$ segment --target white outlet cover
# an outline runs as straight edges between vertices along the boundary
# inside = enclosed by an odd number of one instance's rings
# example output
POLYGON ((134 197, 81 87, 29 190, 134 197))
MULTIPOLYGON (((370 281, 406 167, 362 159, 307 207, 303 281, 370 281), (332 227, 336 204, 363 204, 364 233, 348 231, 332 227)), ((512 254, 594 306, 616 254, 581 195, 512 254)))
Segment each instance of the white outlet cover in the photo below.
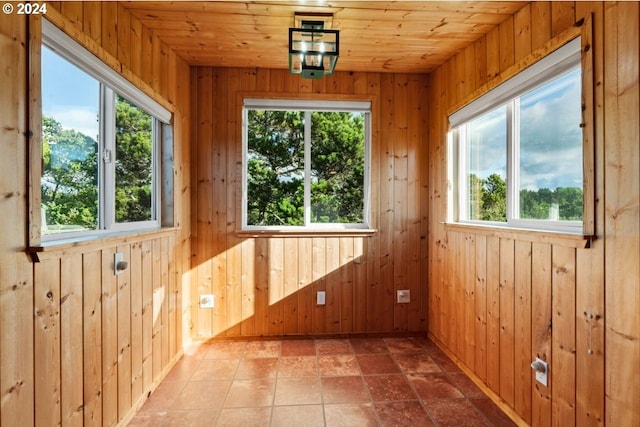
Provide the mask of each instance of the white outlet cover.
POLYGON ((325 305, 326 301, 326 295, 325 291, 318 291, 317 294, 317 305, 325 305))
POLYGON ((397 293, 397 303, 410 303, 411 299, 410 294, 410 290, 398 290, 397 293))
POLYGON ((215 302, 215 296, 212 294, 201 294, 199 300, 199 304, 200 308, 214 308, 215 302))

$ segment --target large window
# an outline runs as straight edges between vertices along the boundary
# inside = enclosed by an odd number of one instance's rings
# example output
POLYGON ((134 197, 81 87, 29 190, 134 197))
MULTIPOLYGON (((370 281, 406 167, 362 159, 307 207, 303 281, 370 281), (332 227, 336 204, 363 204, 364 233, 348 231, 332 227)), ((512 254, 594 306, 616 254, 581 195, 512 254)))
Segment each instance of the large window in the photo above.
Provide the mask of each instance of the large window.
POLYGON ((42 130, 41 231, 43 240, 77 237, 110 231, 154 228, 160 226, 160 141, 163 129, 167 129, 171 114, 152 100, 48 22, 43 19, 43 41, 41 61, 42 74, 42 130))
POLYGON ((366 102, 318 102, 246 99, 244 110, 243 226, 248 229, 337 228, 368 228, 368 160, 370 103, 366 102))
POLYGON ((580 40, 576 39, 554 52, 531 67, 478 99, 450 117, 455 154, 453 163, 458 173, 451 177, 457 184, 457 221, 494 223, 518 227, 581 232, 583 217, 583 152, 580 47, 580 40))

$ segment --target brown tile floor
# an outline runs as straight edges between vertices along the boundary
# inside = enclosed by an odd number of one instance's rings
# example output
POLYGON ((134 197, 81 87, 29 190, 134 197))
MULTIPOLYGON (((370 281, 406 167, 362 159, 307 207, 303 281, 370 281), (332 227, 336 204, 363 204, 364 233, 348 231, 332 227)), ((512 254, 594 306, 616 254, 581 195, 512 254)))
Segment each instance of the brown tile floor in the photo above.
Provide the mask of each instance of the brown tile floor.
POLYGON ((448 426, 463 427, 515 426, 446 355, 425 338, 359 338, 351 339, 285 340, 243 342, 215 341, 193 346, 177 364, 131 422, 129 426, 273 426, 448 426))

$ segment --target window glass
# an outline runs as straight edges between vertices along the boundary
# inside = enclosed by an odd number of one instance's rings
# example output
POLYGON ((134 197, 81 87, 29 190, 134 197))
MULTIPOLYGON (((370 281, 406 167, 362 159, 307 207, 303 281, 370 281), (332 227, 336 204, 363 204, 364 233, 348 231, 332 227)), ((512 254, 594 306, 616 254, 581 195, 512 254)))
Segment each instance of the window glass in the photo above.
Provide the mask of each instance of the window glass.
POLYGON ((245 160, 243 178, 243 227, 279 228, 284 227, 335 228, 367 228, 367 203, 366 157, 368 116, 369 103, 320 101, 317 106, 310 101, 262 100, 245 100, 244 154, 245 160))
POLYGON ((582 221, 583 206, 582 173, 581 161, 582 153, 581 110, 581 74, 578 68, 520 97, 519 199, 519 214, 521 219, 560 220, 582 221))
POLYGON ((172 196, 172 133, 170 128, 171 112, 151 98, 44 18, 42 24, 41 73, 42 115, 42 160, 41 191, 41 242, 101 235, 108 232, 157 229, 161 226, 161 218, 168 226, 167 217, 161 215, 161 189, 166 192, 168 201, 172 196), (164 181, 159 178, 164 169, 168 172, 164 181), (166 157, 160 155, 164 150, 166 157))
POLYGON ((364 219, 364 156, 365 142, 364 115, 360 113, 342 112, 313 112, 311 132, 311 223, 362 223, 364 219))
POLYGON ((99 99, 100 85, 98 81, 43 45, 42 52, 42 136, 43 163, 41 183, 42 213, 42 234, 50 234, 98 229, 98 145, 100 129, 99 116, 99 99))
POLYGON ((304 113, 297 111, 271 110, 248 110, 247 191, 247 224, 254 226, 271 226, 304 225, 304 113))
POLYGON ((115 178, 115 212, 116 222, 134 222, 150 220, 154 218, 153 201, 153 141, 152 117, 147 113, 123 97, 116 95, 115 139, 116 143, 115 178))
POLYGON ((502 106, 468 123, 466 130, 467 153, 466 157, 467 167, 467 173, 466 177, 468 188, 467 196, 468 218, 474 220, 496 221, 503 222, 507 220, 506 213, 507 137, 507 124, 506 107, 502 106))
POLYGON ((583 186, 582 80, 580 38, 576 38, 450 115, 449 119, 452 127, 450 152, 452 157, 450 177, 457 181, 451 193, 452 213, 452 219, 463 221, 502 223, 511 227, 572 232, 581 232, 583 227, 583 186))

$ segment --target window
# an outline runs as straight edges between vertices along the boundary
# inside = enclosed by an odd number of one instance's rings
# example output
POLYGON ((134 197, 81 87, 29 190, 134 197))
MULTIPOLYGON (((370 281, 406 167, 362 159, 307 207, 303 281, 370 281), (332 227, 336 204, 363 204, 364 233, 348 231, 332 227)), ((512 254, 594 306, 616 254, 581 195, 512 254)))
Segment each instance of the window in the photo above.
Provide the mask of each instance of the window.
POLYGON ((41 59, 42 129, 41 224, 42 241, 91 235, 112 231, 158 228, 160 224, 160 155, 162 133, 171 134, 169 127, 170 113, 47 21, 43 19, 43 42, 41 59))
POLYGON ((335 229, 368 228, 368 166, 370 102, 327 102, 245 99, 243 116, 243 229, 335 229))
POLYGON ((582 232, 583 210, 583 153, 580 44, 579 37, 562 47, 514 77, 450 116, 456 176, 450 176, 457 185, 457 220, 464 222, 496 223, 515 227, 575 232, 582 232))

